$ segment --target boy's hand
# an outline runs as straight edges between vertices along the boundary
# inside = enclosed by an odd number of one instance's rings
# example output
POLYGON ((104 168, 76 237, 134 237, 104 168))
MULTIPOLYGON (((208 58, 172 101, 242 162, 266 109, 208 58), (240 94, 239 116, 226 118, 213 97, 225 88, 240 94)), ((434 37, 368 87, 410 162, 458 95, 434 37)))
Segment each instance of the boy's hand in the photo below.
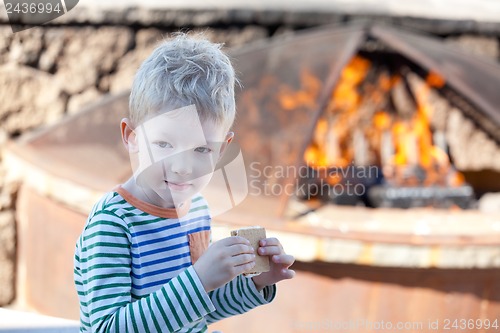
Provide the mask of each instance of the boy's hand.
POLYGON ((193 266, 205 289, 208 292, 217 288, 227 283, 239 275, 255 266, 255 258, 254 251, 249 241, 242 237, 232 236, 213 243, 208 248, 193 266))
POLYGON ((281 244, 277 238, 266 238, 259 242, 258 254, 263 255, 270 256, 270 271, 262 273, 259 275, 252 278, 256 287, 260 291, 266 286, 275 284, 275 283, 285 279, 292 279, 295 275, 295 271, 288 269, 294 263, 295 259, 294 257, 285 253, 281 244))

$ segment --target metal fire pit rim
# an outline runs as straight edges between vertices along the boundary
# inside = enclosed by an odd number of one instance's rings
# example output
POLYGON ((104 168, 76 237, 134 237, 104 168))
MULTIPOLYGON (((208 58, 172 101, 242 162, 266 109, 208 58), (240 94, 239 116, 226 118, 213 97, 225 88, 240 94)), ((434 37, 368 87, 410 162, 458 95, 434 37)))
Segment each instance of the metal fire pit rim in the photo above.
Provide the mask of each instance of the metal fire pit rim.
MULTIPOLYGON (((463 81, 452 73, 443 69, 435 60, 417 47, 399 38, 396 33, 402 32, 420 38, 427 38, 429 43, 439 42, 439 40, 420 32, 413 32, 406 29, 396 32, 393 27, 385 25, 372 25, 369 30, 368 34, 381 41, 407 57, 420 66, 424 67, 428 70, 438 73, 447 80, 447 84, 461 94, 473 104, 475 105, 479 112, 483 113, 489 121, 493 121, 498 129, 500 126, 500 113, 498 107, 487 101, 481 93, 471 88, 463 81)), ((461 55, 462 59, 477 68, 484 68, 486 72, 488 67, 500 69, 500 67, 497 63, 471 55, 447 45, 439 45, 440 49, 446 52, 453 52, 461 55)), ((498 142, 500 142, 500 134, 493 131, 487 126, 480 124, 483 129, 498 142)), ((497 83, 500 85, 500 78, 497 83)), ((469 114, 468 118, 472 119, 469 114)))
POLYGON ((332 23, 297 31, 291 36, 283 35, 259 40, 240 47, 232 48, 227 51, 231 58, 236 58, 242 54, 253 52, 259 52, 264 50, 265 48, 282 46, 289 44, 294 44, 301 40, 319 37, 326 35, 333 35, 349 33, 349 32, 366 34, 371 27, 372 23, 361 21, 354 21, 347 24, 339 23, 332 23))

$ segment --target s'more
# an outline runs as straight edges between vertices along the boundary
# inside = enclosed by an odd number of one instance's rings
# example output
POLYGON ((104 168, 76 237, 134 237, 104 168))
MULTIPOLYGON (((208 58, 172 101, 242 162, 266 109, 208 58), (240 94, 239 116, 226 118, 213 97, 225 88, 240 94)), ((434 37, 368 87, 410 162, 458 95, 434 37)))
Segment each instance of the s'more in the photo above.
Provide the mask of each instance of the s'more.
POLYGON ((261 256, 256 252, 259 247, 259 241, 266 238, 266 233, 265 228, 258 226, 253 226, 231 231, 231 236, 239 236, 245 238, 249 241, 255 252, 255 266, 250 270, 244 273, 244 275, 257 275, 263 272, 266 272, 270 270, 269 257, 267 256, 261 256))

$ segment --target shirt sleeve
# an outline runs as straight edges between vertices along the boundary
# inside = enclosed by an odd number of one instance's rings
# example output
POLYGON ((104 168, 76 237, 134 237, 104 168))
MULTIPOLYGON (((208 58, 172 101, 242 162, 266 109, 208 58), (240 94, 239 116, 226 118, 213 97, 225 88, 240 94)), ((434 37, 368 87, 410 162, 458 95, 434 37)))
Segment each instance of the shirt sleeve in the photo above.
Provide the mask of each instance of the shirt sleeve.
POLYGON ((225 285, 209 293, 211 300, 215 307, 215 311, 208 314, 206 318, 208 325, 225 318, 247 312, 261 305, 269 304, 275 298, 276 292, 276 285, 266 286, 260 293, 256 288, 252 278, 240 275, 225 285))
POLYGON ((132 293, 130 236, 129 231, 122 219, 109 212, 101 212, 92 218, 83 233, 78 243, 75 258, 75 279, 80 301, 81 315, 81 325, 94 332, 173 332, 191 323, 199 321, 215 309, 198 276, 192 266, 188 268, 156 291, 143 298, 137 299, 132 293))

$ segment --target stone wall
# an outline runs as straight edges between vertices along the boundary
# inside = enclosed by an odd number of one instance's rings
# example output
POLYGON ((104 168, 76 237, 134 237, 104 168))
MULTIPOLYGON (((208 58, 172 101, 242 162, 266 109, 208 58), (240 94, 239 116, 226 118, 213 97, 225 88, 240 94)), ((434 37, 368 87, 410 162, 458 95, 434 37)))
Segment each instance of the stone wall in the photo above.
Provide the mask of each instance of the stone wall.
MULTIPOLYGON (((307 13, 298 15, 275 12, 264 13, 230 11, 222 13, 199 13, 193 12, 169 13, 170 20, 160 19, 152 13, 142 12, 136 15, 113 15, 93 17, 80 14, 72 18, 68 15, 57 24, 34 28, 13 34, 9 25, 0 25, 0 137, 0 305, 6 305, 14 299, 15 263, 15 201, 18 185, 6 177, 1 162, 1 153, 6 140, 58 121, 68 114, 78 112, 84 105, 97 101, 102 95, 119 93, 130 87, 133 75, 140 64, 164 35, 183 27, 203 31, 213 41, 225 43, 227 47, 238 47, 260 39, 283 34, 293 34, 296 30, 324 23, 338 23, 356 19, 356 17, 341 17, 333 14, 307 13)), ((480 27, 439 21, 409 20, 393 19, 412 27, 422 27, 425 22, 425 30, 432 30, 441 35, 448 35, 447 41, 470 52, 499 60, 499 25, 484 26, 482 31, 489 29, 485 35, 480 35, 480 27)), ((374 18, 386 22, 391 18, 374 18)))
MULTIPOLYGON (((85 103, 98 100, 104 94, 113 94, 129 88, 133 74, 143 59, 149 54, 153 47, 168 31, 153 28, 147 29, 133 29, 128 27, 94 26, 35 28, 14 34, 5 26, 0 29, 0 63, 0 98, 4 101, 0 107, 1 131, 11 137, 40 126, 56 122, 66 113, 77 112, 85 103)), ((214 41, 225 41, 228 47, 241 45, 267 36, 267 30, 254 26, 248 26, 240 29, 218 30, 207 30, 206 35, 214 41)))
MULTIPOLYGON (((67 26, 43 28, 39 27, 13 34, 9 26, 0 26, 0 107, 0 299, 0 306, 7 304, 14 299, 15 263, 15 201, 18 185, 5 177, 7 170, 2 169, 1 152, 7 140, 36 129, 57 122, 67 114, 78 112, 84 105, 97 101, 102 95, 118 93, 129 88, 134 74, 140 63, 149 55, 155 44, 171 31, 170 29, 121 27, 113 26, 67 26)), ((256 26, 245 26, 240 28, 218 29, 202 29, 210 40, 225 43, 227 47, 234 47, 267 37, 267 29, 256 26)))

